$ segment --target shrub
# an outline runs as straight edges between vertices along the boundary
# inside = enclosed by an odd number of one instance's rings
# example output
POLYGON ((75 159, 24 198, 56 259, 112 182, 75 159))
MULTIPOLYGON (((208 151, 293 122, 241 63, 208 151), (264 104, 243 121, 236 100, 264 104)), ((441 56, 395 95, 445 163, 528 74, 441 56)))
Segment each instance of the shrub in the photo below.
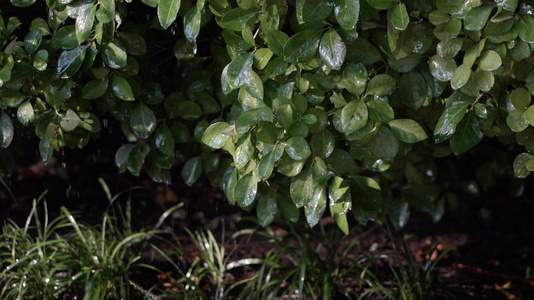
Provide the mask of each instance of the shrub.
POLYGON ((82 147, 113 119, 117 121, 128 142, 117 150, 115 162, 120 171, 139 175, 143 168, 154 181, 170 183, 173 160, 183 161, 182 177, 191 186, 204 172, 213 184, 222 186, 228 201, 244 208, 255 208, 263 226, 280 217, 296 221, 302 212, 310 226, 316 225, 328 208, 340 228, 348 232, 348 211, 362 224, 387 212, 398 227, 405 223, 411 206, 421 205, 439 219, 447 193, 443 194, 432 170, 436 158, 465 153, 480 142, 483 136, 526 147, 513 163, 515 176, 524 178, 534 169, 533 142, 534 108, 530 105, 534 87, 532 44, 534 40, 533 7, 526 1, 480 1, 308 0, 285 1, 169 0, 142 0, 143 4, 117 0, 12 0, 1 4, 0 34, 0 171, 9 174, 21 137, 39 137, 39 150, 45 162, 61 147, 82 147), (393 197, 389 185, 396 180, 413 187, 393 197))

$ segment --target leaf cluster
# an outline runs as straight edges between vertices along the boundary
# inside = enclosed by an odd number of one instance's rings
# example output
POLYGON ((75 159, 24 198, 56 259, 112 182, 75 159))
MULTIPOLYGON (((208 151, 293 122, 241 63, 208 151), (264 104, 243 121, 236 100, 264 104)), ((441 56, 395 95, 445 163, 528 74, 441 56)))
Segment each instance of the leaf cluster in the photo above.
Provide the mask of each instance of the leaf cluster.
MULTIPOLYGON (((169 183, 175 158, 183 162, 181 176, 189 186, 205 173, 213 184, 223 187, 227 200, 248 210, 255 207, 263 226, 281 217, 294 222, 302 217, 313 227, 328 210, 343 231, 349 232, 349 212, 361 224, 387 213, 402 227, 411 209, 425 195, 403 192, 394 201, 388 183, 405 180, 411 186, 425 186, 435 190, 435 175, 422 172, 426 162, 452 154, 461 156, 486 137, 524 146, 527 151, 515 158, 514 175, 524 177, 534 170, 533 142, 534 109, 530 102, 534 91, 534 77, 531 45, 534 41, 534 19, 530 2, 514 0, 497 1, 479 0, 474 1, 312 0, 240 0, 233 4, 226 0, 142 0, 142 4, 119 0, 47 0, 48 15, 32 15, 29 24, 24 24, 15 16, 0 14, 0 171, 7 174, 13 165, 13 138, 28 125, 40 140, 39 149, 45 163, 61 147, 84 147, 111 117, 118 122, 128 142, 117 150, 115 162, 120 171, 139 175, 143 169, 154 181, 169 183)), ((22 17, 36 0, 12 0, 0 8, 8 7, 22 17)), ((427 200, 426 211, 444 206, 427 200)), ((437 193, 435 199, 449 196, 437 193)))

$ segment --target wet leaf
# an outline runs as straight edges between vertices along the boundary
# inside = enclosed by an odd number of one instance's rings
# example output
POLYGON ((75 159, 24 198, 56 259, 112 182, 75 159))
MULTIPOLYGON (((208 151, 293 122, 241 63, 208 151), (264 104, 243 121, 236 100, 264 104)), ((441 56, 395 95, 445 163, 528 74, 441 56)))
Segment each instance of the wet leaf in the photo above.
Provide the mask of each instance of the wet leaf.
POLYGON ((534 42, 534 18, 530 15, 526 14, 522 14, 518 20, 517 23, 517 28, 519 36, 522 40, 528 43, 534 42))
POLYGON ((247 207, 253 204, 256 197, 257 191, 257 183, 256 178, 252 172, 240 178, 237 183, 235 189, 235 196, 237 204, 241 207, 247 207))
POLYGON ((100 50, 101 56, 106 65, 113 69, 119 69, 125 67, 128 63, 126 50, 124 46, 121 42, 117 40, 113 40, 107 44, 102 46, 100 50))
POLYGON ((482 136, 479 127, 479 122, 474 112, 469 112, 462 120, 458 125, 454 134, 451 138, 450 143, 452 151, 456 155, 462 154, 470 149, 480 142, 482 136))
POLYGON ((471 31, 478 31, 483 29, 493 9, 493 6, 484 6, 473 8, 468 12, 464 20, 464 29, 471 31))
POLYGON ((321 187, 314 189, 313 196, 309 203, 304 207, 304 210, 307 222, 311 227, 315 226, 321 219, 323 215, 326 208, 327 201, 326 188, 326 182, 324 182, 321 187))
POLYGON ((165 124, 161 124, 157 129, 155 133, 154 142, 157 148, 163 153, 169 156, 174 156, 174 147, 175 143, 171 130, 165 124))
POLYGON ((341 109, 340 120, 342 128, 341 128, 344 134, 348 135, 364 127, 367 122, 368 118, 368 109, 363 99, 358 100, 354 100, 350 102, 341 109))
POLYGON ((284 46, 283 50, 284 60, 290 63, 304 62, 310 59, 314 56, 317 51, 321 38, 322 30, 312 29, 307 29, 294 35, 288 39, 284 46))
POLYGON ((49 140, 45 137, 44 137, 40 140, 39 147, 39 152, 44 164, 47 165, 51 160, 54 148, 53 150, 53 148, 48 141, 49 140))
POLYGON ((31 5, 37 1, 35 0, 10 0, 13 5, 17 7, 26 7, 31 5))
POLYGON ((368 76, 367 69, 361 64, 350 63, 344 68, 343 75, 343 84, 348 91, 354 95, 359 97, 365 90, 367 85, 368 76))
POLYGON ((358 173, 359 169, 356 164, 354 160, 347 151, 342 150, 337 148, 335 148, 329 156, 324 159, 325 163, 329 167, 327 168, 336 174, 344 175, 342 174, 354 174, 358 173))
POLYGON ((437 54, 430 58, 429 63, 429 69, 433 77, 437 79, 438 81, 447 82, 451 80, 454 72, 457 67, 455 62, 452 58, 450 59, 446 59, 437 54))
POLYGON ((264 181, 268 179, 271 175, 274 169, 275 161, 275 151, 273 150, 267 154, 262 157, 258 165, 258 174, 260 178, 264 181))
POLYGON ((440 117, 436 125, 434 132, 434 139, 435 143, 439 143, 451 137, 454 133, 458 124, 462 119, 466 113, 466 109, 469 104, 465 102, 459 101, 454 103, 450 106, 446 108, 440 117))
POLYGON ((382 59, 381 55, 378 49, 372 44, 364 38, 359 37, 351 44, 347 46, 346 60, 352 62, 357 63, 361 63, 364 65, 371 65, 382 59))
POLYGON ((352 199, 350 191, 350 187, 348 183, 339 176, 335 176, 331 182, 329 186, 329 194, 328 194, 330 202, 330 211, 332 215, 342 215, 347 213, 350 209, 352 205, 352 199))
POLYGON ((93 27, 96 11, 97 6, 92 3, 88 3, 81 6, 77 17, 75 22, 75 26, 76 38, 79 45, 85 42, 89 34, 93 27))
POLYGON ((355 207, 365 212, 372 212, 379 211, 382 207, 382 192, 378 184, 371 178, 364 176, 354 176, 350 186, 351 188, 351 193, 359 196, 354 198, 353 203, 353 212, 355 207))
POLYGON ((495 81, 495 79, 493 73, 489 71, 479 70, 477 70, 474 75, 474 77, 475 83, 478 89, 484 92, 489 92, 493 86, 495 81))
POLYGON ((251 139, 251 134, 247 133, 245 136, 241 137, 240 142, 236 143, 237 148, 233 157, 236 168, 241 171, 250 161, 255 154, 255 149, 251 139))
POLYGON ((409 16, 406 7, 407 6, 403 3, 399 3, 395 8, 392 15, 391 22, 397 31, 398 30, 402 31, 406 29, 409 23, 409 16))
POLYGON ((251 24, 258 20, 258 13, 253 11, 248 11, 242 8, 238 7, 229 11, 222 17, 221 22, 221 26, 224 28, 235 31, 240 31, 244 30, 247 24, 251 24))
POLYGON ((509 127, 511 131, 516 132, 521 132, 526 129, 529 125, 529 121, 526 119, 525 112, 524 110, 517 109, 509 113, 506 119, 506 123, 509 127))
POLYGON ((514 107, 518 109, 524 109, 530 106, 531 100, 531 96, 529 92, 524 88, 516 88, 510 95, 510 100, 514 107))
POLYGON ((420 124, 415 121, 411 119, 397 119, 391 121, 388 123, 391 129, 398 139, 403 142, 408 143, 414 143, 422 141, 426 139, 427 135, 425 131, 420 124))
MULTIPOLYGON (((102 0, 98 9, 96 13, 96 17, 99 22, 103 23, 107 23, 113 20, 115 15, 115 1, 113 0, 102 0)), ((153 7, 157 6, 156 2, 153 7)))
POLYGON ((62 76, 69 77, 73 76, 80 68, 84 60, 86 51, 88 47, 87 45, 83 45, 70 50, 66 50, 61 53, 58 59, 57 68, 57 74, 62 76))
POLYGON ((193 6, 193 7, 189 9, 184 18, 184 33, 186 38, 190 40, 195 40, 197 37, 200 31, 201 23, 201 17, 202 15, 200 10, 195 6, 193 6))
POLYGON ((223 87, 223 90, 227 95, 231 90, 239 88, 245 84, 250 74, 251 69, 253 61, 253 54, 243 54, 232 60, 223 70, 221 77, 221 83, 223 87))
POLYGON ((481 54, 479 58, 479 66, 482 70, 489 71, 493 71, 497 69, 501 66, 502 62, 500 55, 496 52, 492 50, 486 50, 481 53, 481 54))
POLYGON ((259 200, 257 206, 256 213, 257 211, 257 217, 260 225, 264 227, 268 226, 279 217, 280 211, 278 207, 276 198, 270 194, 264 195, 260 195, 259 200))
POLYGON ((469 68, 462 64, 454 70, 450 83, 451 83, 451 87, 456 90, 460 88, 465 85, 468 81, 470 77, 472 72, 471 68, 469 68))
POLYGON ((202 161, 200 156, 197 156, 190 159, 185 163, 181 173, 183 178, 185 182, 188 186, 191 186, 197 181, 201 174, 202 168, 202 161))
POLYGON ((371 95, 380 96, 385 96, 392 92, 396 85, 396 80, 391 76, 387 74, 380 74, 373 77, 369 82, 367 86, 367 94, 371 95))
POLYGON ((397 1, 393 0, 366 0, 369 5, 373 8, 379 10, 386 10, 391 8, 395 5, 397 1))
POLYGON ((307 159, 311 154, 310 146, 309 145, 305 139, 300 137, 293 137, 288 139, 285 143, 285 152, 293 159, 297 161, 301 161, 307 159))
POLYGON ((113 75, 112 80, 112 85, 111 85, 114 95, 118 98, 125 101, 133 101, 135 100, 132 89, 128 81, 123 77, 119 75, 113 75))
POLYGON ((129 124, 135 134, 140 138, 146 139, 153 133, 156 128, 156 118, 153 111, 149 108, 143 103, 139 102, 132 111, 129 124))
POLYGON ((20 122, 25 126, 31 123, 35 118, 34 108, 33 107, 30 101, 25 101, 18 107, 17 112, 17 117, 20 122))
POLYGON ((374 99, 367 102, 368 110, 368 114, 369 118, 376 122, 386 123, 394 119, 394 113, 393 109, 390 105, 383 101, 374 99))
POLYGON ((231 138, 231 136, 224 134, 224 130, 232 126, 225 122, 218 122, 210 125, 204 132, 202 138, 202 142, 210 147, 215 149, 219 149, 223 147, 231 138))
POLYGON ((290 104, 284 104, 279 107, 276 113, 277 119, 280 124, 285 129, 289 129, 291 125, 293 122, 293 112, 292 108, 290 104))
POLYGON ((399 143, 397 138, 393 132, 389 129, 385 127, 381 127, 378 132, 376 136, 367 146, 367 148, 372 155, 378 158, 383 159, 390 159, 394 158, 397 154, 399 149, 399 143))
POLYGON ((346 47, 344 43, 341 38, 334 29, 330 29, 322 36, 319 47, 319 53, 322 61, 330 68, 334 70, 339 70, 343 64, 345 59, 346 53, 346 47))
POLYGON ((323 131, 313 134, 310 143, 311 149, 315 155, 324 158, 328 157, 334 151, 335 147, 335 139, 333 135, 325 128, 323 131))
POLYGON ((524 178, 530 174, 534 169, 534 155, 527 153, 520 153, 515 159, 513 164, 514 174, 516 177, 520 178, 524 178))
POLYGON ((31 54, 36 51, 41 44, 43 34, 41 30, 39 29, 32 29, 26 36, 24 40, 24 47, 27 53, 31 54))
POLYGON ((335 2, 336 4, 334 11, 335 16, 338 23, 342 28, 349 30, 356 28, 356 25, 358 21, 360 12, 360 0, 341 0, 335 2))
POLYGON ((13 139, 14 135, 14 127, 12 122, 9 116, 3 111, 2 111, 0 115, 0 147, 7 148, 11 143, 13 139))
POLYGON ((61 118, 60 125, 63 130, 67 132, 74 130, 78 125, 81 121, 77 114, 72 110, 68 109, 64 116, 61 118))
POLYGON ((157 13, 159 22, 163 29, 167 29, 175 20, 181 5, 181 0, 159 0, 157 8, 157 13))

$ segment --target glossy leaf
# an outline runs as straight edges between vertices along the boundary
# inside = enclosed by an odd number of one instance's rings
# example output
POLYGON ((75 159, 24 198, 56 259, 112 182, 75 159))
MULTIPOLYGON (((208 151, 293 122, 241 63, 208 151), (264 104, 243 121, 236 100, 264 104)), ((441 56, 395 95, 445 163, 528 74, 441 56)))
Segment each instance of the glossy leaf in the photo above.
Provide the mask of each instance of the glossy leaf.
POLYGON ((44 164, 47 165, 51 161, 54 148, 53 150, 53 148, 48 141, 49 140, 45 137, 41 139, 39 145, 39 152, 44 164))
POLYGON ((218 122, 210 125, 204 132, 202 138, 202 142, 210 147, 215 149, 219 149, 223 147, 231 138, 231 136, 224 134, 224 130, 232 126, 225 122, 218 122))
POLYGON ((258 165, 258 174, 260 178, 264 181, 268 179, 271 175, 274 169, 275 161, 275 151, 273 150, 267 154, 262 157, 258 165))
POLYGON ((259 200, 257 205, 257 209, 256 209, 258 221, 261 226, 266 227, 268 226, 279 217, 280 213, 276 199, 273 195, 260 195, 259 200))
POLYGON ((460 88, 465 85, 468 81, 470 77, 472 72, 471 68, 469 68, 462 64, 454 70, 450 83, 451 83, 451 87, 456 90, 460 88))
POLYGON ((366 68, 362 64, 358 64, 350 63, 344 68, 343 73, 343 83, 346 89, 351 93, 356 96, 360 96, 365 90, 367 85, 368 77, 368 73, 366 68))
POLYGON ((123 77, 119 75, 113 75, 112 80, 111 87, 113 92, 116 97, 122 100, 129 101, 133 101, 135 100, 132 89, 128 81, 123 77))
POLYGON ((481 133, 479 127, 479 122, 474 112, 469 112, 462 120, 458 125, 454 134, 451 138, 450 142, 451 148, 454 154, 457 155, 461 154, 467 151, 476 145, 481 139, 481 133))
POLYGON ((364 176, 355 176, 351 182, 351 186, 352 194, 360 196, 354 198, 353 203, 353 211, 355 207, 361 210, 368 212, 379 211, 382 206, 382 192, 378 184, 371 178, 364 176))
POLYGON ((183 178, 185 182, 188 186, 191 186, 197 181, 201 174, 202 166, 202 161, 200 156, 197 156, 190 159, 185 163, 181 173, 183 178))
POLYGON ((78 15, 76 19, 75 26, 76 37, 78 44, 82 44, 87 38, 89 34, 93 27, 96 11, 97 6, 92 3, 88 3, 84 5, 81 5, 78 15))
POLYGON ((531 100, 531 96, 529 92, 524 88, 516 88, 510 95, 510 100, 514 107, 518 109, 524 109, 530 106, 531 100))
POLYGON ((396 1, 394 0, 366 0, 369 5, 373 8, 379 10, 386 10, 392 8, 396 3, 396 1))
POLYGON ((339 70, 343 64, 345 59, 346 53, 346 46, 341 38, 334 29, 330 29, 322 36, 319 47, 319 53, 322 61, 330 68, 334 70, 339 70))
POLYGON ((37 1, 35 0, 10 0, 13 5, 17 7, 26 7, 31 5, 37 1))
POLYGON ((415 121, 411 119, 397 119, 389 122, 388 124, 393 132, 400 141, 407 143, 414 143, 422 141, 426 139, 427 135, 425 131, 420 124, 415 121))
POLYGON ((399 3, 394 9, 392 15, 391 22, 397 31, 398 30, 402 31, 406 29, 409 23, 409 16, 406 7, 407 6, 403 3, 399 3))
POLYGON ((102 59, 106 65, 113 69, 119 69, 126 66, 128 62, 127 59, 127 54, 126 50, 124 46, 119 40, 114 40, 109 43, 101 47, 100 51, 102 59))
POLYGON ((79 46, 75 48, 70 50, 66 50, 61 53, 58 59, 57 66, 57 74, 69 77, 73 76, 80 68, 84 60, 86 52, 88 46, 84 45, 85 46, 79 46))
POLYGON ((115 1, 113 0, 102 0, 98 9, 96 13, 96 17, 99 22, 103 23, 107 23, 113 20, 115 13, 116 8, 115 7, 115 1))
POLYGON ((237 204, 241 207, 247 207, 251 205, 254 201, 256 197, 257 191, 257 183, 256 178, 253 174, 252 172, 240 178, 237 183, 235 189, 235 196, 237 204))
POLYGON ((321 219, 323 215, 326 208, 327 203, 326 182, 322 184, 322 186, 314 189, 313 196, 310 202, 304 208, 307 223, 312 227, 316 225, 321 219))
POLYGON ((31 54, 36 51, 41 44, 42 40, 43 32, 39 29, 32 29, 26 36, 24 40, 24 45, 25 49, 28 54, 31 54))
POLYGON ((311 154, 310 146, 306 140, 300 137, 293 137, 288 139, 285 143, 285 151, 291 158, 295 160, 300 161, 307 159, 311 154))
POLYGON ((24 101, 18 108, 17 113, 17 117, 20 122, 25 126, 31 123, 35 118, 34 108, 33 107, 30 101, 24 101))
POLYGON ((224 93, 228 94, 231 90, 239 88, 245 84, 250 73, 253 61, 253 55, 249 54, 242 54, 236 58, 231 61, 222 71, 221 80, 224 93))
POLYGON ((371 95, 380 96, 385 96, 392 92, 396 85, 396 80, 391 76, 387 74, 380 74, 373 77, 369 82, 367 86, 367 94, 371 95))
POLYGON ((341 128, 344 134, 348 135, 364 127, 367 122, 368 118, 368 108, 363 99, 358 100, 354 100, 350 102, 342 108, 340 116, 340 120, 342 128, 341 128))
POLYGON ((534 155, 527 153, 520 153, 515 159, 513 164, 514 174, 515 176, 519 178, 523 178, 527 176, 534 170, 533 165, 534 167, 534 155))
POLYGON ((307 23, 313 23, 322 21, 328 17, 332 13, 333 9, 331 1, 325 0, 296 0, 295 6, 296 8, 296 16, 297 20, 300 24, 307 23))
POLYGON ((162 124, 157 129, 155 133, 154 142, 157 148, 163 153, 169 156, 174 156, 174 147, 175 143, 171 130, 166 125, 162 124))
POLYGON ((367 148, 372 155, 378 158, 383 159, 390 159, 394 158, 397 154, 399 149, 399 143, 397 138, 393 132, 389 129, 385 127, 381 127, 378 132, 376 136, 367 146, 367 148))
POLYGON ((72 110, 68 109, 64 116, 61 118, 60 125, 63 130, 67 132, 74 130, 78 125, 81 121, 77 114, 72 110))
POLYGON ((407 106, 411 108, 416 109, 420 108, 424 103, 425 98, 427 94, 427 86, 426 82, 423 77, 419 72, 415 71, 411 71, 411 72, 403 74, 400 79, 399 86, 399 94, 401 98, 407 106))
POLYGON ((522 40, 528 43, 530 43, 534 42, 534 18, 530 15, 526 14, 522 14, 519 18, 517 22, 517 28, 519 36, 522 40))
POLYGON ((12 122, 9 116, 3 111, 2 111, 0 115, 0 147, 7 148, 11 143, 13 139, 14 135, 14 127, 12 122))
POLYGON ((317 156, 324 158, 328 157, 334 151, 335 147, 335 139, 333 135, 326 128, 320 132, 313 135, 310 142, 311 149, 313 153, 317 156))
POLYGON ((284 60, 290 63, 304 62, 310 59, 314 56, 317 51, 321 38, 322 30, 312 29, 307 29, 294 35, 288 39, 284 46, 283 50, 284 60))
POLYGON ((464 26, 466 30, 473 31, 478 31, 483 29, 494 7, 487 5, 489 6, 482 6, 470 9, 464 20, 464 26))
POLYGON ((157 11, 158 19, 162 27, 166 29, 174 22, 177 16, 181 4, 181 0, 159 0, 157 11))
POLYGON ((360 0, 341 0, 336 2, 335 1, 336 5, 334 11, 335 16, 338 23, 343 29, 350 30, 355 28, 358 21, 360 12, 360 0))
POLYGON ((509 127, 511 131, 516 132, 521 132, 526 129, 529 125, 529 121, 527 120, 525 115, 525 111, 517 109, 509 113, 507 117, 506 118, 506 123, 509 127))
POLYGON ((156 127, 156 118, 153 111, 149 108, 143 103, 139 102, 132 111, 129 124, 135 134, 140 138, 147 138, 155 131, 156 127))
POLYGON ((447 82, 451 80, 453 75, 454 70, 457 68, 455 61, 452 59, 446 59, 436 54, 430 58, 429 63, 429 69, 433 77, 440 81, 447 82))
POLYGON ((394 119, 394 113, 393 109, 390 105, 383 101, 374 99, 367 102, 368 110, 368 114, 369 118, 376 122, 386 123, 394 119))
POLYGON ((252 23, 258 19, 258 12, 248 11, 239 7, 238 7, 231 10, 224 15, 221 20, 221 26, 224 28, 235 31, 240 31, 244 30, 247 25, 252 23))
POLYGON ((492 50, 486 50, 481 53, 481 54, 479 58, 479 66, 482 70, 489 71, 493 71, 497 69, 501 66, 502 62, 500 55, 496 52, 492 50))
POLYGON ((338 214, 346 214, 350 209, 352 205, 352 197, 350 191, 350 187, 348 183, 339 176, 335 176, 331 182, 329 186, 329 194, 328 194, 330 202, 330 211, 332 215, 338 214))
POLYGON ((458 101, 447 107, 440 117, 438 121, 434 130, 434 139, 435 143, 439 143, 451 137, 455 133, 456 127, 462 119, 466 113, 466 109, 468 105, 466 102, 458 101))
POLYGON ((201 17, 202 15, 200 10, 195 6, 193 6, 193 7, 189 9, 184 18, 184 31, 185 37, 189 39, 190 40, 195 40, 197 37, 200 31, 201 21, 201 17))

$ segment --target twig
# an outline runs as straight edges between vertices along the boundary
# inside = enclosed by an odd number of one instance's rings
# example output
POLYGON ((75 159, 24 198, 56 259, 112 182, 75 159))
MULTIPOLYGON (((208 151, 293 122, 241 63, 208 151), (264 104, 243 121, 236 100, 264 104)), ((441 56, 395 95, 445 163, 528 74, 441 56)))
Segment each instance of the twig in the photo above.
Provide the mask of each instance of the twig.
POLYGON ((6 189, 12 199, 14 203, 18 203, 18 202, 14 196, 11 190, 4 180, 2 179, 4 178, 0 177, 0 181, 2 184, 6 189))

